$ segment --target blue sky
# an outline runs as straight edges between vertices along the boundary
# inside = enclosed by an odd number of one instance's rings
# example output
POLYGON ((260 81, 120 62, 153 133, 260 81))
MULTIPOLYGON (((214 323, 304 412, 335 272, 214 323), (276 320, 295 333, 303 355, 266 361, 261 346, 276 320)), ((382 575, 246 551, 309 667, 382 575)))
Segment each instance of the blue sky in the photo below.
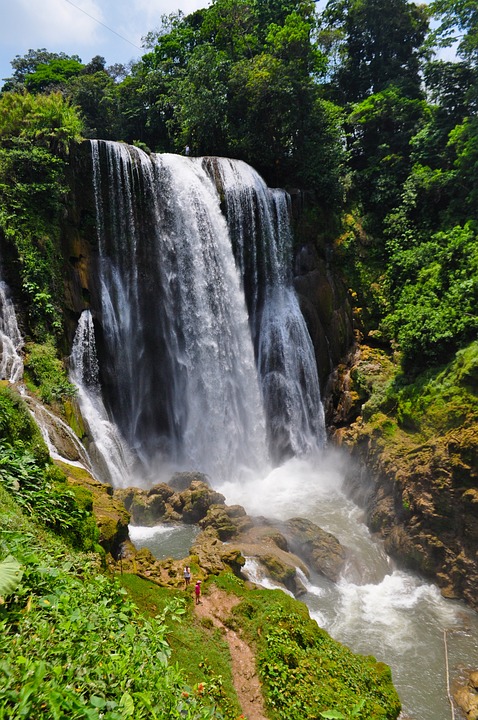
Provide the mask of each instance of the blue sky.
POLYGON ((0 0, 0 84, 13 73, 10 62, 16 55, 24 55, 31 49, 45 48, 52 52, 64 52, 69 55, 78 54, 85 63, 96 55, 104 56, 108 65, 119 62, 124 63, 141 56, 141 37, 158 27, 161 15, 181 10, 186 14, 210 4, 207 0, 0 0), (107 29, 104 24, 118 33, 121 37, 107 29), (97 19, 97 23, 89 15, 97 19))

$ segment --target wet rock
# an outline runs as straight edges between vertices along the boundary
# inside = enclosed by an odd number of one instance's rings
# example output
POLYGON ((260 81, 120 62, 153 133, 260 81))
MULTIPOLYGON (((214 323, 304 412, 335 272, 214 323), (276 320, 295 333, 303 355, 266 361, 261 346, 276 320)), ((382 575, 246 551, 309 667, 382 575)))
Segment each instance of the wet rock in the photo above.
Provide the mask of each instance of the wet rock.
POLYGON ((184 522, 192 525, 205 517, 210 507, 216 504, 224 504, 224 496, 212 490, 209 484, 196 478, 201 474, 189 473, 182 473, 181 476, 188 475, 189 486, 181 492, 175 492, 168 484, 160 483, 148 490, 132 487, 115 491, 115 497, 123 503, 130 514, 133 524, 151 526, 163 522, 184 522))
POLYGON ((308 564, 315 571, 333 581, 337 581, 346 559, 346 550, 333 535, 323 530, 312 522, 302 518, 294 518, 283 524, 285 535, 292 550, 308 564))
POLYGON ((466 684, 457 689, 454 694, 454 700, 465 715, 468 720, 478 720, 478 671, 472 671, 469 674, 466 684))
POLYGON ((198 481, 210 486, 208 478, 204 473, 196 472, 178 472, 173 475, 168 484, 172 489, 178 492, 181 492, 188 489, 194 481, 198 481))
POLYGON ((295 581, 296 577, 296 567, 286 562, 276 553, 264 553, 259 556, 260 562, 265 566, 269 573, 272 580, 282 584, 293 593, 297 590, 295 581))
POLYGON ((207 574, 211 574, 216 575, 225 570, 232 569, 237 573, 244 564, 245 560, 238 548, 234 548, 221 542, 216 531, 212 527, 208 527, 198 535, 190 551, 190 555, 197 558, 197 562, 203 571, 207 574))
POLYGON ((203 519, 212 505, 220 504, 224 504, 225 500, 223 495, 212 490, 209 485, 199 480, 194 480, 188 489, 183 491, 180 495, 183 506, 182 513, 182 518, 185 523, 196 523, 203 519))
POLYGON ((219 505, 212 505, 208 510, 206 515, 199 523, 200 527, 204 529, 208 527, 214 528, 218 534, 219 538, 224 541, 228 540, 246 531, 254 525, 252 519, 248 517, 243 507, 238 505, 233 506, 219 505))

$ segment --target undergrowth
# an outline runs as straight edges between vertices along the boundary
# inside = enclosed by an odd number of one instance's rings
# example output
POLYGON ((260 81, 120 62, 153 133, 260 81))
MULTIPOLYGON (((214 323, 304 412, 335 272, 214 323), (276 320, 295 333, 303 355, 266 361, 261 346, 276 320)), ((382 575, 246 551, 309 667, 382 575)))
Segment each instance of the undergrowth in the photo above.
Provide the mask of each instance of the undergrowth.
POLYGON ((21 578, 15 590, 4 596, 0 602, 0 720, 17 720, 28 718, 60 719, 64 717, 89 720, 160 719, 208 720, 221 717, 208 698, 191 691, 178 667, 170 663, 171 650, 168 641, 168 623, 181 614, 181 604, 170 602, 154 617, 146 617, 140 613, 123 588, 99 572, 97 556, 71 552, 62 541, 25 516, 0 486, 0 500, 2 508, 2 526, 0 530, 0 561, 8 556, 16 559, 21 569, 21 578))
POLYGON ((91 550, 95 548, 98 538, 98 531, 92 513, 92 496, 81 488, 76 489, 68 485, 66 475, 53 464, 39 431, 22 399, 7 387, 0 387, 0 485, 12 495, 18 504, 27 514, 34 515, 43 524, 61 534, 72 544, 82 549, 91 550))
POLYGON ((168 641, 171 648, 171 660, 181 668, 193 693, 199 693, 220 707, 225 719, 236 719, 241 712, 233 685, 229 649, 227 644, 220 632, 207 622, 200 621, 194 613, 192 595, 187 595, 183 592, 160 587, 134 575, 124 574, 117 578, 141 610, 148 615, 160 614, 173 600, 184 603, 184 614, 181 618, 173 619, 169 627, 168 641))

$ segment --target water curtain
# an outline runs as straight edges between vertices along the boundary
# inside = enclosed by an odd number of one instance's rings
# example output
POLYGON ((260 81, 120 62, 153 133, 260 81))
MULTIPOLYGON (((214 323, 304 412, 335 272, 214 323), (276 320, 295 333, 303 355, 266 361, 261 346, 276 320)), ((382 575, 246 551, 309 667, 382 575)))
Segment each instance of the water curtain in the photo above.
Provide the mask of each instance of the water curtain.
POLYGON ((314 353, 292 284, 288 196, 282 191, 271 191, 253 169, 237 160, 188 158, 170 154, 150 155, 127 145, 103 141, 91 141, 101 288, 98 306, 92 307, 99 357, 98 380, 106 409, 140 466, 154 478, 160 466, 200 470, 219 480, 261 471, 273 460, 307 451, 324 443, 324 425, 314 353))

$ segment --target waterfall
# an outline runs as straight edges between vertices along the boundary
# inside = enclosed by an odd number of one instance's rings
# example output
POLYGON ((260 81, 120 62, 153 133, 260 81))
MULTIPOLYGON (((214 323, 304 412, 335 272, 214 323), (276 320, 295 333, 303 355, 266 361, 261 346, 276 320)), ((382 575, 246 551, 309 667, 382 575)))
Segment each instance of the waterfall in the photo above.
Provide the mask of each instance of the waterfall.
POLYGON ((257 173, 241 161, 194 159, 168 154, 150 156, 136 148, 112 142, 91 141, 100 262, 100 301, 94 312, 101 327, 99 378, 107 411, 143 469, 154 481, 161 467, 196 469, 222 481, 265 470, 270 459, 307 452, 324 443, 324 425, 315 360, 312 344, 293 289, 290 267, 292 242, 286 193, 268 189, 257 173), (227 198, 225 212, 220 208, 223 195, 227 198))
POLYGON ((110 422, 102 400, 98 377, 98 364, 92 316, 90 310, 85 310, 80 317, 74 339, 70 362, 70 379, 78 390, 78 401, 82 415, 92 440, 88 449, 88 466, 92 465, 98 478, 117 486, 128 486, 131 482, 133 460, 114 423, 110 422))
POLYGON ((4 281, 0 280, 0 379, 5 379, 12 383, 18 382, 22 379, 23 373, 23 363, 21 352, 23 345, 23 340, 18 327, 14 305, 10 299, 8 289, 4 281))
POLYGON ((325 422, 313 345, 292 284, 292 237, 289 219, 289 196, 283 190, 269 189, 255 170, 243 162, 220 158, 204 160, 212 175, 219 178, 219 186, 224 198, 233 247, 248 305, 251 329, 261 381, 271 451, 277 463, 288 456, 303 455, 322 447, 325 442, 325 422))

